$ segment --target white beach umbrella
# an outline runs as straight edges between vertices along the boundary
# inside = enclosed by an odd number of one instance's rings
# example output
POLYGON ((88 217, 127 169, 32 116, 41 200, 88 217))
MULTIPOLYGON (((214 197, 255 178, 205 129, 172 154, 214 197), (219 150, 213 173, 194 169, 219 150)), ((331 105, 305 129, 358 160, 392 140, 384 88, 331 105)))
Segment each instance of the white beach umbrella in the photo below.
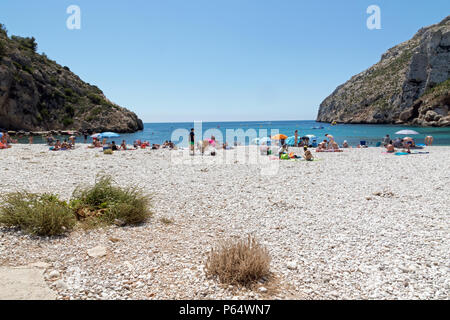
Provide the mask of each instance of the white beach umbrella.
POLYGON ((258 145, 260 142, 260 138, 256 138, 252 140, 252 144, 258 145))
POLYGON ((413 130, 402 130, 395 133, 398 135, 418 135, 419 133, 413 130))
POLYGON ((271 139, 268 137, 263 137, 262 139, 261 137, 259 141, 260 143, 261 144, 269 145, 271 143, 271 139))

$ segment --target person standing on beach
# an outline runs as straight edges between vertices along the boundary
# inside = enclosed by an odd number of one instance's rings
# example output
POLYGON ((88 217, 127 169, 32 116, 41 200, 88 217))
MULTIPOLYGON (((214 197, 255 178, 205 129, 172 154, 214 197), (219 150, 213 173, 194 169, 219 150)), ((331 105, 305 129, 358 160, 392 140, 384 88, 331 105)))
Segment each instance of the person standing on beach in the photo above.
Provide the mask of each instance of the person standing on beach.
POLYGON ((383 140, 383 144, 385 147, 390 144, 392 144, 392 142, 388 133, 383 140))
POLYGON ((294 146, 297 147, 298 147, 298 130, 296 130, 295 133, 295 139, 294 146))
POLYGON ((334 137, 332 135, 328 134, 324 135, 329 139, 327 143, 327 149, 332 149, 334 142, 334 137))
POLYGON ((191 155, 195 156, 195 135, 194 128, 192 128, 190 134, 189 142, 190 144, 190 149, 191 155))

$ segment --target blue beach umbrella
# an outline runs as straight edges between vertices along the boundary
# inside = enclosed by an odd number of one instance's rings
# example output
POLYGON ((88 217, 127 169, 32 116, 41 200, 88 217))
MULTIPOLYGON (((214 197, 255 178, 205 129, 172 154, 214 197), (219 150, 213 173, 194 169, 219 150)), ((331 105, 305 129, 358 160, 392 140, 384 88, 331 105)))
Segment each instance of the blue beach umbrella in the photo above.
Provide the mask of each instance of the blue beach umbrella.
MULTIPOLYGON (((295 136, 292 136, 288 138, 285 142, 288 146, 294 146, 295 144, 295 136)), ((300 140, 300 137, 298 137, 298 140, 300 140)))

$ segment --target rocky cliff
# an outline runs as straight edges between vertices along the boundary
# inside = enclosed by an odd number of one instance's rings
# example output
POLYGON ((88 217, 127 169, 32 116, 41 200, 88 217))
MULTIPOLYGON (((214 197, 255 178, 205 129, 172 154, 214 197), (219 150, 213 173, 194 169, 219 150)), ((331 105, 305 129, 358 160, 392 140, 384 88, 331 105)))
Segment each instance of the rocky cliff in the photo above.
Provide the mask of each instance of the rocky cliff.
POLYGON ((410 40, 395 46, 382 55, 381 61, 365 71, 353 77, 347 82, 339 87, 321 103, 317 120, 321 122, 356 123, 391 124, 409 124, 423 126, 450 126, 450 15, 438 24, 423 28, 410 40))
POLYGON ((143 123, 134 113, 113 103, 107 99, 99 88, 84 82, 67 67, 62 67, 47 57, 36 53, 37 45, 34 38, 8 37, 5 27, 0 24, 0 127, 9 130, 41 131, 54 130, 71 130, 96 132, 111 131, 123 133, 128 132, 134 132, 143 129, 143 123))

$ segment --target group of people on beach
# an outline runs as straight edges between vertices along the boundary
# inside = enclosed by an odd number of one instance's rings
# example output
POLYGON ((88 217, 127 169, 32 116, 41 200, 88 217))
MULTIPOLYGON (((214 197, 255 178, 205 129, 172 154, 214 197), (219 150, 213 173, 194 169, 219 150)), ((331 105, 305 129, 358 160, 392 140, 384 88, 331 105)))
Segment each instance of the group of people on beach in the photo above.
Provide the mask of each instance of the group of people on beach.
POLYGON ((0 145, 0 149, 5 149, 10 148, 10 145, 11 141, 9 136, 8 133, 5 132, 1 134, 0 145))
MULTIPOLYGON (((414 139, 410 137, 401 138, 397 138, 393 140, 391 138, 389 134, 387 134, 383 139, 382 144, 386 150, 387 153, 394 153, 396 152, 396 148, 401 149, 402 149, 402 152, 411 154, 411 149, 421 149, 424 147, 416 145, 416 143, 414 139)), ((432 146, 434 142, 434 137, 428 135, 425 139, 425 146, 432 146)))
POLYGON ((61 143, 61 139, 55 139, 51 134, 46 137, 47 145, 50 146, 50 151, 70 150, 75 148, 75 143, 76 137, 74 136, 70 136, 69 139, 64 139, 61 143))

